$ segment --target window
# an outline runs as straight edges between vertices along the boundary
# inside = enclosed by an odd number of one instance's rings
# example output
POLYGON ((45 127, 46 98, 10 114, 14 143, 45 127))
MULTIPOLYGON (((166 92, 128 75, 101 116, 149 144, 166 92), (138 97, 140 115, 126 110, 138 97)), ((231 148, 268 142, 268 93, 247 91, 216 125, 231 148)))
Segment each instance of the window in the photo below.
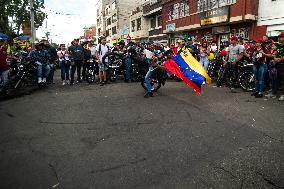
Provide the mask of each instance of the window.
POLYGON ((100 11, 101 12, 98 8, 97 11, 97 17, 101 16, 100 15, 100 11))
POLYGON ((112 23, 116 22, 117 20, 117 15, 115 13, 112 17, 112 23))
POLYGON ((161 26, 162 26, 162 16, 160 15, 161 16, 157 16, 157 19, 158 27, 161 26))
POLYGON ((131 31, 134 32, 135 30, 135 20, 131 21, 131 31))
POLYGON ((173 18, 173 15, 174 5, 172 5, 174 4, 170 5, 168 11, 169 16, 169 20, 170 22, 173 18))
POLYGON ((98 34, 100 37, 101 33, 101 28, 99 28, 98 30, 98 34))
POLYGON ((180 3, 179 10, 179 17, 184 17, 185 15, 185 7, 183 3, 180 3))
POLYGON ((138 18, 137 21, 137 31, 141 30, 141 18, 138 18))
POLYGON ((116 2, 115 0, 112 4, 112 10, 115 10, 116 8, 116 2))
POLYGON ((152 5, 158 2, 158 0, 150 0, 150 5, 152 5))
POLYGON ((220 7, 226 6, 228 5, 235 4, 236 2, 236 0, 198 0, 197 4, 197 8, 198 12, 201 12, 213 9, 220 7))
POLYGON ((108 37, 110 33, 109 30, 106 30, 106 37, 108 37))
POLYGON ((189 5, 185 0, 184 3, 184 12, 185 16, 188 16, 189 14, 189 5))
POLYGON ((151 29, 154 29, 156 26, 156 18, 151 18, 150 23, 151 29))
POLYGON ((108 18, 107 21, 107 26, 111 25, 111 18, 108 18))
POLYGON ((112 35, 113 35, 117 34, 116 27, 117 26, 113 27, 112 28, 112 35))

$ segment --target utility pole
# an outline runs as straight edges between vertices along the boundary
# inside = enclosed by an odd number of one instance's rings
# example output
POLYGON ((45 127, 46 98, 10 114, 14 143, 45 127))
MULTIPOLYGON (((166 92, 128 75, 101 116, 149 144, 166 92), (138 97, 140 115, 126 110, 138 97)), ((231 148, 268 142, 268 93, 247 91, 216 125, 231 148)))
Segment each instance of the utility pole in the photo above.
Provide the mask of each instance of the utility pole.
POLYGON ((29 0, 30 2, 30 12, 31 26, 32 42, 32 47, 34 50, 35 44, 36 34, 34 22, 34 10, 33 6, 34 4, 34 0, 29 0))

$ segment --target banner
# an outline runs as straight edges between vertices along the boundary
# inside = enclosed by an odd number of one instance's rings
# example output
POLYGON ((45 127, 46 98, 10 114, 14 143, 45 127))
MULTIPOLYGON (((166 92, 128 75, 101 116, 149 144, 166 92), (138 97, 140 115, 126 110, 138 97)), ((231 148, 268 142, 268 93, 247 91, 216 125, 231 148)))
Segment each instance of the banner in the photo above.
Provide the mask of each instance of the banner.
POLYGON ((227 22, 229 21, 229 7, 227 6, 219 8, 215 9, 214 9, 204 12, 203 12, 199 14, 201 22, 201 26, 209 25, 218 23, 227 22))

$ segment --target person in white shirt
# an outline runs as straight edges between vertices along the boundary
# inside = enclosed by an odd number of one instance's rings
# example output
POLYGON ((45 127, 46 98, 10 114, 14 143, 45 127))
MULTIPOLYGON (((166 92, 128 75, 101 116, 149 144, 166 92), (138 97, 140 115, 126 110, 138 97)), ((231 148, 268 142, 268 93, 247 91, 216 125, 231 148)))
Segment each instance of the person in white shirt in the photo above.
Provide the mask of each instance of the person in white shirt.
POLYGON ((70 64, 69 56, 64 44, 61 44, 58 52, 57 52, 59 63, 61 69, 61 73, 62 85, 65 85, 70 83, 69 80, 70 64))
POLYGON ((106 44, 106 39, 105 37, 101 37, 100 39, 100 43, 97 45, 96 52, 96 56, 99 61, 99 71, 100 85, 103 86, 106 82, 106 72, 107 68, 106 63, 108 63, 108 58, 103 58, 109 51, 110 53, 111 48, 110 46, 106 44))

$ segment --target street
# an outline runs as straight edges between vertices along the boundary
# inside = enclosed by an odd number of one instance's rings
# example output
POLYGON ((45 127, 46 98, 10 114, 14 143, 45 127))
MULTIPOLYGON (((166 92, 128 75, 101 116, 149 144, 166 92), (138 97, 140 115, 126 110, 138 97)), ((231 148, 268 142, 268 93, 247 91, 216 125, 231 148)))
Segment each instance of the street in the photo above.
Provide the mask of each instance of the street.
POLYGON ((168 81, 154 98, 143 99, 144 92, 139 83, 125 83, 119 82, 101 87, 97 84, 91 85, 84 83, 73 86, 62 86, 58 80, 56 84, 45 89, 35 91, 30 95, 26 95, 0 102, 0 118, 1 122, 0 145, 0 189, 43 189, 48 188, 73 189, 153 189, 228 188, 284 188, 284 104, 276 99, 257 99, 244 92, 231 93, 229 89, 225 88, 204 87, 203 95, 197 95, 182 82, 168 81))

